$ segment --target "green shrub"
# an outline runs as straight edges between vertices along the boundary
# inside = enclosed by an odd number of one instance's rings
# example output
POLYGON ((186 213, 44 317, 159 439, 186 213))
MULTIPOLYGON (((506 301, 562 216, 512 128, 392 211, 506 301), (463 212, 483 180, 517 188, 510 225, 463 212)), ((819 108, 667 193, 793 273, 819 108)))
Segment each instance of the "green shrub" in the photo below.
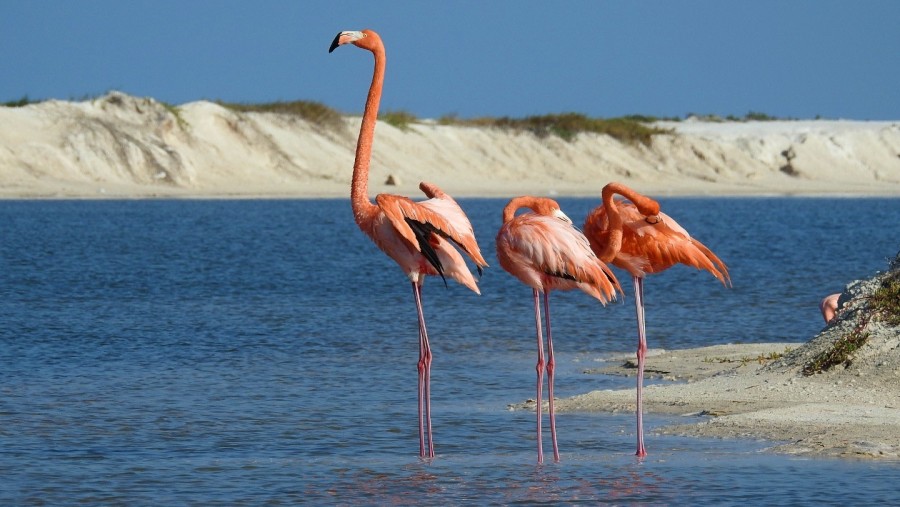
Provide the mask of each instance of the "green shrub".
POLYGON ((575 139, 579 133, 590 133, 605 134, 627 143, 649 145, 653 135, 671 133, 670 130, 657 128, 646 124, 657 120, 656 118, 636 115, 612 119, 592 118, 580 113, 565 113, 532 116, 521 118, 500 117, 496 118, 482 117, 463 120, 454 115, 445 116, 439 119, 441 125, 457 125, 481 127, 489 127, 512 130, 527 131, 541 137, 553 135, 568 141, 575 139))
POLYGON ((2 105, 6 107, 22 107, 31 104, 36 103, 41 101, 32 100, 25 94, 23 97, 17 100, 3 102, 2 105))
POLYGON ((850 332, 844 335, 833 343, 831 348, 819 354, 807 363, 802 370, 803 376, 808 376, 826 371, 837 365, 841 365, 848 366, 851 362, 853 353, 859 349, 868 340, 870 333, 862 331, 867 323, 867 319, 862 325, 855 328, 850 332))
POLYGON ((778 118, 761 112, 750 111, 745 115, 745 119, 749 121, 771 121, 778 120, 778 118))
POLYGON ((419 119, 413 114, 403 110, 398 110, 396 111, 387 111, 379 114, 379 119, 399 129, 404 131, 408 130, 410 125, 419 119))
POLYGON ((221 106, 237 112, 256 112, 286 114, 299 117, 311 123, 335 130, 344 127, 342 115, 337 111, 319 102, 298 100, 299 101, 279 101, 264 103, 231 103, 220 101, 215 102, 221 106))
POLYGON ((900 269, 896 269, 883 280, 881 287, 876 290, 871 299, 873 310, 878 320, 882 321, 891 326, 900 326, 900 269))

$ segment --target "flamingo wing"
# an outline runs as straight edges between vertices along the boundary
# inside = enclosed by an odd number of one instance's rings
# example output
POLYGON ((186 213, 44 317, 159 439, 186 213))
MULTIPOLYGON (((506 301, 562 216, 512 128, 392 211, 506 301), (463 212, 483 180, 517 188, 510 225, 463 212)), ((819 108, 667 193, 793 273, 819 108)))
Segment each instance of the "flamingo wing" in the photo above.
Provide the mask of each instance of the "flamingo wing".
POLYGON ((641 214, 633 207, 624 207, 627 211, 624 230, 623 253, 644 257, 647 264, 645 271, 650 273, 659 272, 679 263, 709 272, 726 286, 730 280, 726 265, 708 248, 697 240, 691 237, 689 233, 672 218, 666 214, 661 212, 654 217, 647 217, 641 214))
POLYGON ((406 243, 411 250, 421 255, 430 267, 423 273, 440 275, 446 284, 446 276, 450 277, 479 294, 476 283, 460 254, 451 244, 459 245, 476 263, 480 275, 486 263, 481 256, 470 224, 461 209, 451 199, 450 204, 436 205, 431 201, 445 201, 441 199, 434 199, 417 203, 405 197, 386 194, 379 194, 375 199, 383 216, 397 235, 406 243), (461 215, 463 220, 462 227, 454 226, 461 215), (450 217, 444 215, 449 208, 450 217))
POLYGON ((423 183, 419 186, 430 200, 416 202, 404 197, 382 194, 376 196, 376 201, 381 209, 402 235, 414 245, 422 243, 418 238, 433 233, 451 241, 461 248, 473 261, 481 274, 487 263, 480 252, 470 221, 454 199, 434 185, 423 183))
POLYGON ((480 274, 483 267, 489 266, 483 257, 476 241, 473 228, 468 218, 456 201, 437 186, 426 182, 421 182, 419 186, 429 199, 419 204, 430 208, 444 217, 456 232, 448 237, 463 249, 476 264, 480 274))

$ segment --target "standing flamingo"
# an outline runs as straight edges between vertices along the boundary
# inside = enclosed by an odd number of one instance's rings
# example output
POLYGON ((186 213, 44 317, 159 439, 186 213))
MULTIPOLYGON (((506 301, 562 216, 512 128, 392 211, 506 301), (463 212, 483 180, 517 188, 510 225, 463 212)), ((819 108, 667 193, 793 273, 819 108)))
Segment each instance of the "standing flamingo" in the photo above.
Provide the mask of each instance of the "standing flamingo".
POLYGON ((549 295, 551 289, 566 290, 579 289, 606 304, 608 300, 615 299, 615 291, 621 288, 613 273, 593 253, 587 240, 552 199, 523 196, 512 199, 503 210, 503 222, 496 239, 497 256, 502 268, 533 289, 535 321, 538 347, 536 409, 538 462, 543 463, 541 432, 543 375, 546 367, 548 385, 549 421, 555 462, 560 461, 556 433, 553 389, 555 364, 552 341, 549 295), (548 356, 545 364, 539 299, 539 292, 544 293, 548 356), (527 207, 533 211, 515 216, 516 210, 527 207))
POLYGON ((661 212, 657 202, 619 183, 609 183, 602 190, 602 205, 594 209, 587 217, 584 226, 584 231, 593 250, 601 260, 625 270, 631 274, 635 289, 635 304, 638 326, 638 342, 637 357, 638 361, 636 413, 637 417, 637 456, 646 456, 643 435, 642 404, 642 391, 645 355, 647 350, 644 315, 643 279, 646 274, 659 273, 679 263, 708 271, 726 286, 730 283, 727 267, 712 251, 691 236, 669 216, 661 212), (613 200, 615 193, 629 199, 631 203, 613 200))
POLYGON ((329 53, 339 46, 350 43, 373 53, 375 65, 371 84, 368 93, 358 139, 351 186, 351 205, 357 225, 374 243, 400 266, 411 282, 417 311, 419 331, 418 393, 419 444, 421 457, 434 457, 430 402, 430 371, 432 359, 421 300, 421 288, 425 275, 439 275, 445 281, 448 276, 480 295, 477 284, 462 257, 451 242, 464 251, 475 263, 480 275, 487 264, 480 253, 470 221, 454 199, 432 184, 421 182, 419 187, 429 199, 421 202, 415 202, 406 197, 384 194, 377 195, 373 204, 369 199, 367 186, 373 139, 384 79, 385 65, 385 50, 381 38, 372 30, 339 32, 330 46, 329 53), (426 425, 427 429, 427 455, 425 441, 426 425))

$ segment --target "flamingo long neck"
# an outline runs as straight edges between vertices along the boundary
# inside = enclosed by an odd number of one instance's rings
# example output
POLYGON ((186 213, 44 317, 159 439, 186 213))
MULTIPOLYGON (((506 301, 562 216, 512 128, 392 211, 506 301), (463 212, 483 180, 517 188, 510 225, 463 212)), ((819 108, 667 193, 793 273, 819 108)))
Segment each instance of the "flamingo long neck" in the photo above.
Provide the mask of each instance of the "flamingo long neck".
POLYGON ((383 87, 386 59, 383 45, 379 43, 376 47, 370 50, 374 56, 374 70, 371 84, 368 93, 358 139, 351 185, 351 204, 357 224, 361 225, 365 217, 377 207, 369 200, 368 191, 368 179, 374 134, 383 87))
POLYGON ((623 221, 619 213, 618 207, 613 196, 617 194, 630 200, 642 214, 650 216, 659 214, 659 205, 655 200, 638 193, 632 189, 620 183, 609 183, 602 190, 602 201, 607 214, 608 225, 607 232, 608 236, 603 250, 596 253, 602 261, 608 263, 613 261, 621 249, 623 236, 623 221))

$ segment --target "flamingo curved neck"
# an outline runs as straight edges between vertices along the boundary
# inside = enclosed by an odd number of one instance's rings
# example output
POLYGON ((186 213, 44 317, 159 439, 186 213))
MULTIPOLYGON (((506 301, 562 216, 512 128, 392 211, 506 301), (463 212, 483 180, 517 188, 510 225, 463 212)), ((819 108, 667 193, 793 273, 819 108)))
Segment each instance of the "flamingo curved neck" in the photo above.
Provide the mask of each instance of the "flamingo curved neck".
POLYGON ((595 252, 600 259, 606 263, 612 262, 618 254, 622 247, 623 231, 623 221, 621 217, 617 206, 613 197, 617 192, 615 187, 611 188, 609 184, 602 189, 602 204, 605 209, 608 225, 605 231, 607 236, 606 240, 603 246, 603 250, 599 252, 595 252))
POLYGON ((378 46, 370 50, 374 56, 374 71, 366 102, 361 124, 357 145, 351 187, 351 204, 358 224, 366 213, 369 213, 376 207, 369 199, 368 192, 368 178, 374 134, 383 87, 386 59, 383 45, 378 44, 378 46))
POLYGON ((617 209, 614 203, 613 196, 617 194, 629 199, 638 209, 642 214, 650 216, 658 215, 660 211, 658 202, 649 197, 645 196, 622 184, 613 182, 606 185, 602 191, 602 200, 605 206, 617 209))
POLYGON ((502 214, 502 223, 507 223, 513 219, 517 210, 523 207, 527 207, 531 209, 533 199, 527 196, 521 196, 511 199, 509 202, 504 208, 502 214))
POLYGON ((613 182, 603 187, 602 192, 602 203, 606 211, 608 226, 606 230, 607 240, 601 252, 596 252, 599 258, 605 262, 612 262, 621 250, 623 237, 623 221, 619 213, 618 207, 613 196, 617 194, 630 200, 642 214, 649 216, 657 215, 660 211, 658 203, 654 200, 638 193, 625 185, 613 182))

